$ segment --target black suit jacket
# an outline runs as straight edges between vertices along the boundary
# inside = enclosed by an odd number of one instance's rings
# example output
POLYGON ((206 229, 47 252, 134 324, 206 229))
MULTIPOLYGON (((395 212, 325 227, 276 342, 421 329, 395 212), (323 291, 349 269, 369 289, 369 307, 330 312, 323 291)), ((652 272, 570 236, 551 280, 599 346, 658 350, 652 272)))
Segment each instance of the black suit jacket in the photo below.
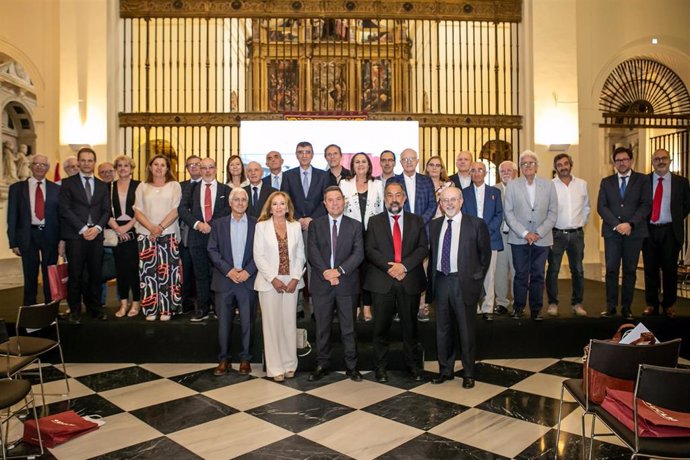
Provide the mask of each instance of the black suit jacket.
MULTIPOLYGON (((684 236, 684 220, 690 212, 690 187, 688 179, 684 177, 675 174, 671 174, 671 198, 670 207, 674 236, 679 246, 683 246, 684 236)), ((653 184, 653 172, 648 175, 650 182, 650 187, 652 191, 652 202, 653 200, 653 191, 657 184, 653 184)))
POLYGON ((327 186, 328 180, 328 176, 326 172, 312 167, 312 175, 309 190, 306 198, 305 198, 302 185, 301 167, 292 168, 284 173, 281 186, 281 190, 287 192, 291 199, 295 210, 294 217, 297 219, 304 217, 316 218, 325 215, 326 211, 323 202, 323 191, 327 186))
POLYGON ((257 268, 253 258, 253 250, 256 219, 247 215, 247 235, 241 268, 248 272, 250 276, 244 283, 236 284, 225 275, 234 267, 231 232, 231 214, 214 220, 207 247, 209 258, 214 268, 211 284, 211 289, 216 292, 224 292, 236 289, 246 289, 253 290, 257 272, 257 268))
MULTIPOLYGON (((387 211, 385 211, 370 218, 366 235, 365 248, 366 258, 369 263, 363 288, 372 292, 384 294, 390 291, 396 280, 387 274, 389 267, 388 263, 394 261, 394 253, 392 232, 387 211)), ((402 282, 405 292, 411 295, 419 294, 426 289, 426 277, 422 264, 428 253, 428 245, 425 226, 420 216, 407 212, 403 212, 402 264, 407 268, 407 274, 402 282)))
MULTIPOLYGON (((491 243, 488 228, 485 222, 480 218, 463 213, 461 219, 460 234, 454 233, 455 238, 460 238, 458 249, 458 280, 465 305, 476 305, 482 296, 483 282, 491 260, 491 243)), ((442 242, 441 230, 443 225, 444 217, 440 217, 433 220, 430 224, 430 250, 428 270, 429 274, 429 284, 427 293, 433 296, 439 246, 442 242)))
POLYGON ((331 255, 331 217, 327 215, 313 220, 309 226, 307 256, 312 268, 313 275, 310 279, 310 293, 317 295, 326 295, 330 290, 335 290, 337 295, 357 295, 359 291, 359 273, 358 268, 364 259, 364 244, 361 223, 347 216, 343 216, 340 224, 334 260, 335 267, 341 267, 345 273, 340 276, 338 285, 333 286, 323 278, 323 271, 332 268, 330 263, 331 255))
POLYGON ((651 181, 645 175, 633 171, 627 182, 625 196, 621 200, 618 175, 614 174, 602 179, 599 190, 597 210, 602 219, 602 236, 606 238, 619 235, 612 228, 622 223, 630 223, 633 227, 630 238, 644 238, 648 236, 648 229, 647 224, 651 211, 652 198, 651 187, 651 181))
POLYGON ((255 206, 253 202, 253 193, 251 184, 242 188, 247 192, 249 201, 248 202, 247 214, 255 218, 258 218, 265 203, 270 195, 275 191, 270 184, 268 186, 264 181, 259 192, 258 201, 255 206))
MULTIPOLYGON (((87 224, 89 215, 94 225, 98 225, 104 230, 111 213, 109 189, 107 184, 93 176, 93 189, 91 202, 87 202, 86 191, 82 183, 81 173, 76 175, 63 179, 60 189, 59 200, 62 240, 74 240, 80 238, 79 231, 87 224)), ((102 233, 96 238, 102 238, 102 233)))
MULTIPOLYGON (((181 220, 188 226, 189 230, 187 246, 191 247, 200 245, 205 247, 208 241, 208 235, 200 232, 194 229, 194 224, 198 221, 204 222, 204 217, 200 202, 202 190, 206 191, 203 181, 193 187, 187 187, 181 198, 180 204, 178 208, 178 214, 181 220)), ((229 200, 230 188, 228 185, 217 182, 217 191, 213 209, 212 220, 225 216, 230 214, 229 200)))
MULTIPOLYGON (((9 189, 7 218, 8 226, 7 231, 10 248, 18 248, 22 252, 29 248, 31 239, 31 210, 28 179, 11 185, 9 189)), ((45 237, 51 245, 57 245, 60 237, 60 222, 59 199, 60 186, 46 179, 44 182, 45 186, 45 237)))

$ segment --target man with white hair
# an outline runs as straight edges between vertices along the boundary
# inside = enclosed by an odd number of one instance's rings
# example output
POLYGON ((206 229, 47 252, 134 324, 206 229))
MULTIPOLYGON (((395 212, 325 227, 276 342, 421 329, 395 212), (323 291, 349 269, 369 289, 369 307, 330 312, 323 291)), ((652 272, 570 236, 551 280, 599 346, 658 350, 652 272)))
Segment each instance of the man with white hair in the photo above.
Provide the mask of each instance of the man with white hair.
POLYGON ((557 192, 552 181, 537 176, 539 158, 535 152, 527 150, 520 154, 519 163, 522 177, 511 181, 507 189, 504 212, 506 221, 510 229, 507 242, 511 245, 515 274, 513 292, 514 296, 513 319, 519 320, 527 303, 528 291, 531 317, 535 322, 543 319, 541 314, 545 274, 545 266, 550 247, 553 243, 552 230, 556 222, 558 214, 557 192))

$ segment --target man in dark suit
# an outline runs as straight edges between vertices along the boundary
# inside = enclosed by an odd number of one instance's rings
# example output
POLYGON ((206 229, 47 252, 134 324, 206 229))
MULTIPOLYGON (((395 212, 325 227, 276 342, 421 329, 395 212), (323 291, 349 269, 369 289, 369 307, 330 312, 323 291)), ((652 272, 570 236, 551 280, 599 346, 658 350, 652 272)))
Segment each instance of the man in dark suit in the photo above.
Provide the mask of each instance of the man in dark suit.
POLYGON ((600 185, 597 208, 602 220, 602 236, 604 236, 606 272, 605 276, 607 309, 601 313, 602 317, 615 316, 619 296, 618 291, 619 272, 622 264, 623 277, 621 291, 621 314, 627 320, 633 320, 631 309, 635 286, 637 264, 644 239, 648 236, 648 222, 652 204, 651 181, 645 175, 632 171, 633 154, 631 149, 624 147, 617 147, 612 157, 616 173, 603 179, 600 185))
POLYGON ((470 171, 473 160, 473 153, 466 151, 462 151, 457 154, 455 162, 457 172, 448 178, 453 182, 454 186, 462 190, 470 186, 472 182, 470 171))
POLYGON ((350 170, 342 166, 342 152, 340 147, 335 144, 329 144, 324 151, 324 155, 329 167, 328 174, 327 186, 339 185, 341 180, 348 179, 352 177, 350 170))
POLYGON ((189 227, 188 244, 193 266, 197 294, 196 311, 190 322, 200 322, 208 319, 211 303, 211 278, 210 263, 207 250, 208 239, 211 231, 213 220, 230 214, 228 203, 230 187, 216 181, 216 165, 214 160, 210 158, 204 158, 201 162, 200 168, 202 176, 201 182, 194 187, 190 187, 182 197, 178 209, 179 218, 189 227))
POLYGON ((403 174, 395 176, 391 181, 399 183, 403 186, 403 190, 407 198, 404 204, 404 210, 420 216, 422 218, 424 225, 428 225, 436 212, 437 206, 434 186, 432 180, 428 176, 422 175, 416 172, 418 161, 417 152, 412 149, 404 149, 400 156, 400 161, 403 168, 403 174))
POLYGON ((78 174, 64 179, 60 188, 59 199, 62 238, 66 243, 66 256, 69 263, 68 270, 68 302, 71 313, 70 319, 72 323, 79 323, 82 296, 86 306, 92 317, 107 321, 107 316, 100 304, 102 278, 103 242, 103 231, 110 216, 110 199, 108 186, 93 175, 97 157, 95 151, 89 147, 82 147, 77 154, 80 170, 78 174), (88 281, 83 281, 84 270, 88 270, 88 281))
POLYGON ((284 160, 280 152, 274 151, 269 151, 266 156, 266 165, 269 169, 269 174, 263 178, 263 182, 267 187, 271 187, 277 190, 281 190, 283 174, 282 167, 284 160))
POLYGON ((690 190, 688 179, 670 172, 671 157, 666 149, 658 149, 652 156, 653 172, 649 174, 650 183, 652 190, 652 209, 649 224, 649 236, 644 240, 643 251, 646 305, 643 315, 658 315, 660 305, 665 315, 669 317, 676 316, 673 307, 677 298, 677 271, 678 257, 684 241, 684 221, 690 211, 690 190), (663 290, 660 278, 663 274, 663 290), (660 292, 664 293, 660 303, 660 292))
POLYGON ((220 354, 218 359, 220 364, 214 369, 214 375, 219 376, 227 373, 231 356, 229 348, 236 304, 239 310, 242 348, 239 354, 240 358, 239 374, 249 374, 251 358, 250 350, 253 326, 256 313, 256 293, 253 289, 257 271, 253 258, 253 247, 256 219, 246 214, 248 203, 248 197, 244 189, 236 188, 230 192, 229 199, 231 214, 214 220, 207 247, 209 258, 214 268, 211 287, 215 294, 215 305, 218 316, 220 354))
POLYGON ((471 389, 474 385, 475 337, 475 316, 476 306, 482 295, 482 285, 492 258, 491 242, 487 225, 482 219, 460 212, 463 204, 463 193, 456 186, 443 189, 440 197, 445 217, 434 219, 430 225, 431 240, 429 266, 430 289, 435 300, 437 319, 437 351, 440 373, 431 383, 440 383, 454 378, 455 351, 455 337, 458 332, 463 368, 463 387, 471 389))
POLYGON ((428 253, 428 244, 425 225, 420 216, 404 211, 406 196, 402 184, 389 181, 386 187, 384 199, 386 211, 370 218, 366 236, 365 253, 369 263, 363 288, 371 292, 374 312, 374 326, 375 376, 376 380, 383 383, 388 381, 387 373, 389 340, 389 333, 395 312, 399 315, 406 363, 415 381, 423 381, 420 344, 418 343, 416 314, 421 294, 426 288, 426 278, 422 264, 428 253))
POLYGON ((485 320, 492 321, 493 317, 495 293, 494 277, 498 252, 504 250, 501 228, 503 221, 503 210, 501 193, 497 188, 487 185, 484 181, 487 173, 485 164, 481 162, 472 162, 470 171, 472 182, 470 186, 462 190, 463 199, 462 212, 471 216, 478 217, 486 223, 489 231, 491 246, 491 262, 484 280, 484 297, 479 310, 485 320))
POLYGON ((249 202, 247 210, 247 214, 255 218, 258 218, 265 203, 268 198, 275 189, 265 183, 262 179, 263 170, 261 166, 258 162, 253 161, 246 164, 245 171, 249 185, 245 186, 244 188, 249 198, 249 202))
MULTIPOLYGON (((188 245, 189 228, 180 218, 179 222, 180 232, 180 240, 179 249, 183 272, 182 289, 182 308, 184 313, 189 313, 195 309, 196 291, 196 285, 193 273, 193 264, 188 245)), ((182 196, 188 193, 188 189, 196 187, 201 180, 201 169, 200 171, 201 158, 195 155, 191 155, 186 160, 186 169, 191 179, 180 182, 182 196)))
POLYGON ((7 222, 8 226, 7 231, 10 248, 14 254, 22 258, 24 284, 23 305, 37 304, 38 276, 40 266, 42 270, 44 298, 44 302, 48 303, 52 300, 48 281, 47 266, 57 264, 60 233, 59 194, 60 186, 44 178, 50 167, 49 159, 43 154, 35 154, 29 166, 32 174, 27 180, 12 184, 9 189, 7 222))
POLYGON ((330 364, 331 350, 330 342, 334 309, 337 314, 344 351, 346 368, 346 375, 354 381, 361 381, 362 377, 357 368, 357 352, 355 326, 355 312, 359 291, 359 267, 364 258, 362 226, 360 222, 343 215, 345 202, 344 196, 340 188, 334 185, 325 190, 324 199, 327 215, 313 220, 309 228, 309 239, 308 256, 314 275, 311 280, 310 288, 313 301, 316 324, 317 366, 309 378, 310 382, 318 380, 328 373, 330 364))

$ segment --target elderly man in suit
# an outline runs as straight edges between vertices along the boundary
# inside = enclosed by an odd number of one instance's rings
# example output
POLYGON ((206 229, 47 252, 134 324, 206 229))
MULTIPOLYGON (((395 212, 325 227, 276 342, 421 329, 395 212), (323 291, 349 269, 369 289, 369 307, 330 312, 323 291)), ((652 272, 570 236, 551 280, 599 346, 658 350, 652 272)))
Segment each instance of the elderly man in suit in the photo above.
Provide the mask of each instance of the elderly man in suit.
POLYGON ((457 172, 448 178, 453 182, 454 186, 462 190, 470 186, 472 182, 472 179, 470 171, 473 160, 473 154, 468 151, 461 151, 456 156, 455 164, 457 172))
POLYGON ((435 214, 437 209, 435 190, 432 180, 428 176, 417 173, 418 157, 415 150, 409 148, 402 151, 400 155, 400 161, 403 168, 403 173, 390 180, 401 184, 406 197, 404 204, 404 210, 417 215, 421 217, 425 226, 429 223, 435 214))
POLYGON ((649 236, 643 243, 646 307, 643 315, 658 315, 660 306, 667 317, 675 317, 673 307, 677 298, 677 266, 680 249, 682 248, 684 235, 684 221, 690 211, 690 187, 687 178, 670 173, 671 156, 666 149, 657 149, 652 156, 653 172, 649 174, 651 185, 653 190, 651 214, 649 224, 649 236), (663 274, 663 290, 660 278, 663 274), (660 302, 660 292, 664 293, 660 302))
MULTIPOLYGON (((188 246, 188 242, 189 228, 181 219, 179 220, 180 234, 179 248, 183 274, 187 274, 182 281, 182 308, 184 313, 189 313, 195 309, 196 291, 196 285, 193 275, 193 263, 188 246)), ((201 169, 200 171, 201 158, 195 155, 187 157, 185 166, 190 178, 184 181, 180 182, 182 196, 184 196, 188 189, 196 187, 201 180, 201 169)))
POLYGON ((263 170, 261 166, 258 162, 252 161, 246 165, 245 170, 246 175, 249 182, 244 188, 249 198, 249 204, 246 213, 255 218, 258 218, 267 199, 274 190, 270 185, 266 185, 262 178, 263 170))
POLYGON ((77 154, 80 172, 63 180, 60 190, 59 199, 62 238, 66 243, 66 257, 69 262, 68 271, 68 303, 71 311, 70 322, 78 325, 81 307, 82 296, 86 306, 92 317, 103 320, 108 320, 106 313, 102 310, 100 301, 103 252, 103 232, 111 213, 108 186, 94 176, 96 157, 95 151, 89 147, 82 147, 77 154), (88 281, 83 281, 84 270, 88 270, 88 281))
POLYGON ((269 174, 263 178, 263 182, 267 187, 271 187, 276 190, 281 190, 283 174, 282 167, 284 160, 280 152, 274 151, 269 151, 266 155, 266 165, 269 169, 269 174))
POLYGON ((556 189, 551 181, 537 176, 538 164, 538 155, 534 152, 527 150, 520 154, 519 163, 522 176, 508 184, 504 212, 510 231, 508 240, 512 250, 513 262, 515 269, 513 319, 519 320, 527 303, 528 291, 531 318, 536 321, 542 321, 543 294, 545 275, 545 266, 550 247, 553 243, 552 229, 556 223, 558 207, 556 189))
POLYGON ((482 219, 486 224, 489 231, 491 246, 491 253, 490 264, 484 280, 484 297, 478 310, 486 321, 492 321, 493 317, 495 293, 494 288, 494 276, 498 252, 504 249, 501 231, 501 226, 503 222, 503 209, 500 191, 484 182, 487 173, 485 164, 481 162, 472 162, 470 172, 473 184, 462 190, 463 199, 462 213, 482 219))
MULTIPOLYGON (((501 315, 508 313, 508 308, 510 304, 510 300, 508 297, 513 280, 515 271, 513 264, 511 247, 508 243, 509 228, 505 220, 505 212, 503 216, 503 221, 500 227, 501 235, 504 249, 497 254, 495 274, 495 303, 496 301, 495 313, 501 315)), ((499 170, 500 182, 494 186, 501 192, 502 205, 505 209, 505 200, 507 184, 517 177, 518 168, 514 161, 507 160, 499 163, 499 170)))
POLYGON ((440 199, 445 216, 434 219, 430 225, 430 259, 428 268, 431 292, 435 301, 437 316, 437 352, 440 375, 431 382, 437 384, 454 378, 454 366, 456 353, 455 338, 458 333, 463 369, 463 387, 471 389, 474 385, 475 337, 475 314, 476 306, 481 297, 482 283, 491 263, 492 253, 490 238, 486 221, 461 211, 463 204, 463 193, 456 186, 442 189, 440 199))
POLYGON ((239 311, 241 335, 241 344, 239 374, 249 374, 251 370, 250 364, 252 357, 250 351, 252 333, 256 311, 256 293, 253 288, 256 277, 257 268, 253 258, 253 247, 256 219, 246 213, 248 205, 248 196, 245 189, 237 188, 230 192, 229 201, 231 214, 214 220, 207 247, 209 258, 213 266, 213 275, 210 288, 215 292, 215 306, 218 316, 220 354, 218 358, 219 364, 214 370, 214 375, 219 376, 228 372, 231 355, 229 350, 236 303, 239 311))
POLYGON ((364 259, 362 225, 357 221, 344 215, 345 198, 338 186, 330 186, 325 190, 324 199, 327 215, 319 217, 312 222, 309 229, 309 246, 307 251, 314 275, 310 287, 313 300, 316 325, 317 366, 309 377, 310 381, 320 380, 329 371, 331 352, 330 341, 334 310, 337 314, 341 338, 343 344, 346 368, 346 375, 354 381, 361 381, 362 377, 357 368, 357 352, 355 326, 355 310, 359 292, 359 266, 364 259))
POLYGON ((423 262, 428 253, 428 244, 425 225, 421 217, 404 210, 406 196, 402 183, 389 181, 385 189, 384 201, 386 210, 370 219, 365 244, 365 253, 369 264, 365 278, 364 289, 371 291, 374 323, 375 379, 383 383, 388 381, 387 370, 388 360, 389 334, 394 314, 398 312, 406 362, 414 381, 423 381, 423 375, 420 348, 417 335, 417 323, 415 315, 419 306, 420 295, 426 289, 426 278, 423 267, 423 262))
POLYGON ((187 243, 192 261, 197 293, 196 308, 195 315, 189 320, 193 322, 201 322, 208 318, 211 305, 211 268, 207 248, 210 233, 215 219, 229 215, 228 198, 230 194, 230 186, 216 181, 216 162, 210 158, 203 158, 200 165, 201 181, 196 186, 187 188, 186 193, 182 196, 178 210, 179 218, 190 228, 187 243))
POLYGON ((37 154, 32 157, 29 167, 31 175, 27 180, 12 184, 9 189, 7 223, 7 231, 10 248, 14 254, 22 258, 24 281, 23 305, 32 305, 37 303, 39 266, 42 272, 43 280, 44 302, 48 304, 51 300, 50 287, 48 281, 47 266, 57 264, 60 245, 60 219, 58 198, 60 186, 46 179, 46 175, 51 165, 46 155, 37 154))

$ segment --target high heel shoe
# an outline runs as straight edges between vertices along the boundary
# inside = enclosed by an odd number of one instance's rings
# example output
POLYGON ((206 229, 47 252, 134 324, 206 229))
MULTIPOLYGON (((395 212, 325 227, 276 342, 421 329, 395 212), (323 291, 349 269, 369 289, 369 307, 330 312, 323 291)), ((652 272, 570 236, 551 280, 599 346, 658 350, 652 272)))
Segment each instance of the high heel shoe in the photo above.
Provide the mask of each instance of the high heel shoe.
POLYGON ((367 322, 371 321, 373 317, 372 315, 371 306, 367 305, 363 305, 363 311, 362 315, 365 322, 367 322))
POLYGON ((119 310, 115 313, 116 318, 121 318, 125 316, 127 313, 128 308, 128 304, 127 300, 122 300, 120 306, 119 310))
POLYGON ((134 317, 138 315, 140 310, 140 303, 137 301, 133 301, 132 304, 131 308, 127 314, 128 317, 134 317))

